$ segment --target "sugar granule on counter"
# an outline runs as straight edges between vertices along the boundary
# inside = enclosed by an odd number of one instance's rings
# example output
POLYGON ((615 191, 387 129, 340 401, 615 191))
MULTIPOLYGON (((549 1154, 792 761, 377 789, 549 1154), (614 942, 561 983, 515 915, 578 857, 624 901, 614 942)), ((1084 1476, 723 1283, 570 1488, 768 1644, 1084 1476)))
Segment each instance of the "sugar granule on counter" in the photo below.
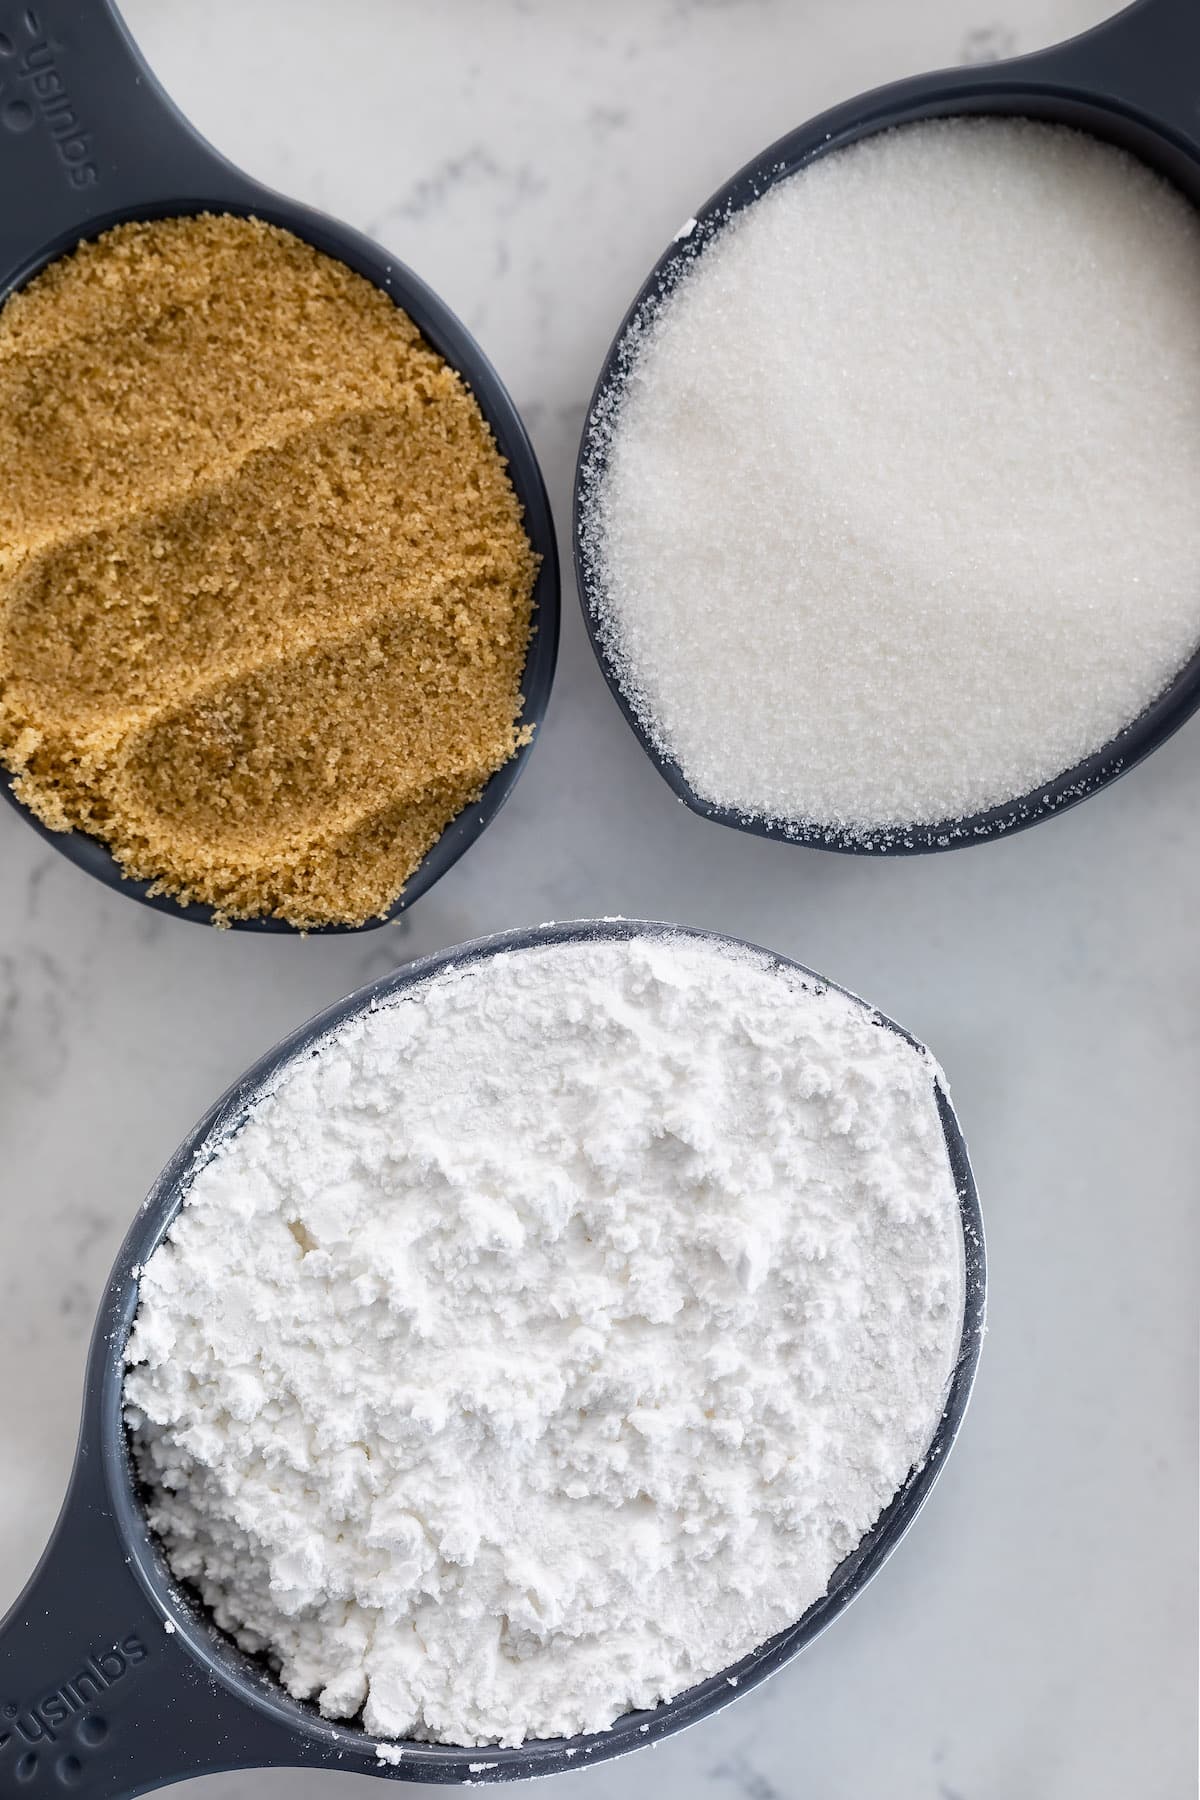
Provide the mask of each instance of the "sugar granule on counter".
POLYGON ((205 216, 120 225, 49 267, 0 309, 0 764, 17 774, 16 794, 52 830, 82 829, 103 839, 127 873, 232 918, 270 914, 300 925, 359 923, 386 910, 439 834, 515 751, 536 564, 504 462, 472 394, 384 292, 286 232, 252 219, 205 216))
POLYGON ((1123 151, 1062 127, 1015 120, 957 119, 906 126, 823 156, 714 230, 666 298, 633 325, 623 376, 604 411, 584 486, 583 540, 605 646, 644 729, 702 799, 753 816, 831 825, 861 836, 883 828, 954 820, 1025 796, 1103 747, 1163 690, 1200 643, 1200 220, 1181 194, 1123 151))
POLYGON ((372 1734, 483 1746, 596 1731, 724 1669, 801 1616, 927 1452, 941 1415, 962 1332, 964 1261, 958 1201, 939 1116, 937 1066, 863 1006, 763 957, 674 936, 532 947, 447 971, 346 1026, 295 1065, 197 1175, 167 1238, 146 1264, 127 1353, 126 1414, 150 1518, 173 1568, 246 1649, 265 1653, 288 1690, 372 1734))

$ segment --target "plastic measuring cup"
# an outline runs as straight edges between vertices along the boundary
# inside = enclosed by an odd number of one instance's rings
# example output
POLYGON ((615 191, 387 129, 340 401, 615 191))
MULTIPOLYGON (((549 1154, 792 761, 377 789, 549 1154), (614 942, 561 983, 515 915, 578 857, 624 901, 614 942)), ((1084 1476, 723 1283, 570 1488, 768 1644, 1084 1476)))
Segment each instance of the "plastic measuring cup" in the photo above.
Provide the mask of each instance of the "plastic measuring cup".
MULTIPOLYGON (((559 624, 559 574, 552 518, 540 469, 518 412, 483 351, 440 298, 400 261, 365 236, 332 218, 269 191, 226 160, 197 134, 155 80, 109 0, 0 0, 0 301, 78 243, 124 221, 211 212, 251 215, 281 226, 363 275, 389 294, 469 386, 495 436, 523 510, 525 528, 541 563, 534 594, 534 624, 522 682, 521 725, 541 725, 555 669, 559 624)), ((533 746, 526 743, 487 783, 479 800, 459 813, 427 854, 386 916, 393 917, 425 893, 483 831, 509 796, 533 746)), ((212 908, 149 894, 150 882, 127 879, 105 845, 79 831, 51 832, 17 801, 0 770, 0 790, 51 846, 117 891, 176 917, 211 923, 212 908)), ((232 920, 233 928, 271 933, 295 930, 281 919, 232 920)), ((386 921, 376 918, 359 927, 325 926, 322 931, 368 930, 386 921)))
POLYGON ((1139 0, 1105 24, 1050 50, 993 64, 952 69, 907 79, 844 102, 771 145, 698 209, 694 229, 667 247, 634 300, 605 358, 585 420, 576 473, 574 512, 574 559, 578 590, 592 647, 611 691, 646 753, 678 798, 703 817, 762 836, 858 854, 904 854, 951 849, 1004 836, 1062 812, 1117 779, 1170 737, 1200 705, 1200 647, 1161 695, 1107 745, 1025 796, 964 818, 873 830, 860 838, 820 821, 780 821, 754 817, 705 800, 694 791, 679 764, 652 741, 624 689, 620 670, 599 628, 602 594, 599 574, 588 556, 583 525, 592 495, 604 481, 608 421, 618 404, 630 359, 631 337, 731 216, 819 157, 880 131, 922 119, 985 114, 1019 116, 1076 127, 1125 148, 1169 179, 1194 203, 1200 206, 1200 5, 1197 0, 1139 0))
MULTIPOLYGON (((545 927, 484 939, 408 965, 331 1007, 269 1052, 207 1113, 164 1169, 123 1242, 101 1306, 89 1355, 80 1441, 66 1500, 49 1546, 27 1588, 0 1626, 0 1795, 56 1791, 60 1781, 93 1800, 122 1800, 183 1777, 254 1765, 311 1766, 428 1782, 503 1781, 579 1768, 655 1741, 714 1712, 782 1666, 823 1630, 878 1571, 922 1506, 960 1427, 974 1377, 983 1332, 986 1277, 982 1222, 965 1144, 948 1098, 937 1094, 947 1154, 959 1197, 966 1262, 964 1323, 945 1408, 927 1456, 832 1577, 827 1593, 794 1624, 729 1669, 648 1712, 625 1715, 606 1731, 572 1740, 535 1740, 516 1748, 469 1748, 405 1741, 394 1764, 379 1760, 374 1740, 357 1727, 322 1719, 313 1705, 292 1700, 262 1664, 243 1654, 173 1580, 143 1516, 121 1413, 125 1344, 138 1302, 135 1269, 146 1262, 173 1220, 198 1161, 238 1126, 288 1062, 308 1056, 330 1031, 442 970, 527 948, 583 940, 678 936, 729 944, 714 934, 640 921, 604 921, 545 927)), ((881 1027, 908 1035, 874 1014, 881 1027)))

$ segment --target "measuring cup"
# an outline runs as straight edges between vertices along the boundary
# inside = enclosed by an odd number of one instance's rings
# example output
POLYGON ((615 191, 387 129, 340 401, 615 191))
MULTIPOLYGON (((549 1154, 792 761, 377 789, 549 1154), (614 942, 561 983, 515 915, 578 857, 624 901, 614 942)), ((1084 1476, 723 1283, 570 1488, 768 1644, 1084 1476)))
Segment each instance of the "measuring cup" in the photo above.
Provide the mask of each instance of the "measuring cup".
MULTIPOLYGON (((47 1550, 26 1590, 0 1626, 0 1795, 54 1791, 60 1781, 95 1800, 122 1800, 183 1777, 249 1766, 312 1766, 429 1782, 512 1780, 586 1765, 653 1742, 715 1711, 783 1665, 839 1614, 884 1562, 919 1511, 959 1429, 975 1374, 984 1323, 985 1261, 981 1215, 966 1148, 948 1097, 938 1088, 938 1106, 961 1211, 966 1265, 964 1319, 960 1347, 943 1414, 927 1456, 832 1577, 827 1593, 794 1624, 728 1670, 650 1711, 625 1715, 606 1731, 572 1740, 537 1740, 516 1748, 466 1748, 406 1741, 379 1758, 375 1742, 358 1727, 324 1721, 313 1706, 290 1698, 261 1662, 250 1659, 216 1628, 204 1609, 175 1584, 144 1519, 121 1418, 124 1349, 138 1300, 135 1270, 147 1261, 173 1221, 194 1171, 245 1118, 287 1064, 308 1057, 337 1028, 444 970, 531 948, 578 941, 677 936, 724 945, 737 941, 656 922, 602 921, 550 926, 483 939, 406 966, 332 1006, 267 1054, 216 1103, 174 1155, 141 1208, 120 1251, 99 1312, 89 1357, 79 1446, 66 1500, 47 1550)), ((772 962, 823 986, 832 985, 780 956, 772 962)), ((873 1013, 880 1027, 908 1035, 873 1013)))
MULTIPOLYGON (((175 107, 145 64, 110 0, 0 0, 0 302, 51 261, 121 221, 210 212, 249 215, 280 225, 386 290, 472 390, 503 454, 540 567, 534 594, 534 623, 523 679, 521 725, 539 727, 546 710, 556 662, 559 621, 559 576, 552 518, 538 462, 518 412, 486 356, 447 306, 406 266, 360 232, 258 185, 204 141, 175 107)), ((451 867, 497 814, 522 771, 532 746, 526 743, 487 783, 478 802, 462 810, 431 848, 386 916, 392 918, 422 895, 451 867)), ((103 843, 78 831, 51 832, 14 798, 9 778, 0 778, 0 790, 53 848, 117 891, 174 916, 211 923, 213 909, 149 893, 151 883, 128 879, 103 843)), ((231 920, 233 928, 270 933, 295 930, 281 919, 231 920)), ((387 921, 375 918, 358 927, 324 926, 323 931, 365 930, 387 921)))
POLYGON ((761 836, 857 854, 904 854, 951 849, 1000 837, 1060 813, 1117 779, 1170 737, 1200 705, 1200 647, 1161 695, 1107 745, 1025 796, 964 818, 874 830, 862 839, 821 821, 771 821, 714 804, 695 794, 679 764, 652 741, 623 688, 621 672, 599 627, 603 591, 584 525, 592 497, 604 480, 611 423, 636 352, 637 333, 730 217, 814 160, 882 130, 923 119, 969 114, 1015 115, 1072 126, 1123 147, 1167 177, 1195 204, 1200 204, 1200 4, 1195 0, 1139 0, 1105 24, 1050 50, 989 65, 965 67, 910 78, 844 102, 772 144, 707 201, 688 230, 664 251, 629 309, 605 358, 585 420, 576 472, 573 539, 576 580, 589 637, 608 686, 646 753, 678 798, 700 815, 761 836))

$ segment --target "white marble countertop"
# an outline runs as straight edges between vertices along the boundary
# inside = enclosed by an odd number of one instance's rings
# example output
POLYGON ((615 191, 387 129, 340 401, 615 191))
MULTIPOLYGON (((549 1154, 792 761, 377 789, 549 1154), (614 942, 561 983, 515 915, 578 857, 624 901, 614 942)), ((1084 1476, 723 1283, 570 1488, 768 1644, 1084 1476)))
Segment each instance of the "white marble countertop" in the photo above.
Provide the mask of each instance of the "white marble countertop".
MULTIPOLYGON (((0 808, 0 1365, 5 1393, 0 1472, 0 1610, 16 1594, 48 1534, 71 1460, 85 1344, 112 1254, 153 1175, 202 1109, 254 1056, 311 1012, 398 961, 495 928, 617 911, 725 929, 787 952, 868 996, 930 1042, 948 1070, 976 1166, 991 1241, 992 1323, 972 1411, 954 1458, 914 1532, 861 1601, 775 1681, 657 1751, 557 1780, 557 1794, 762 1800, 1176 1800, 1195 1789, 1195 1378, 1200 952, 1200 722, 1107 794, 1013 841, 948 856, 885 863, 805 851, 725 831, 679 807, 637 748, 594 668, 568 584, 562 662, 545 740, 502 818, 409 917, 374 934, 308 942, 209 931, 147 911, 92 883, 0 808)), ((920 68, 1036 46, 1099 18, 1099 0, 616 0, 140 0, 126 0, 126 16, 167 85, 204 132, 253 174, 377 234, 445 294, 492 355, 532 428, 566 544, 571 466, 586 399, 617 318, 668 235, 723 178, 772 138, 838 98, 920 68)), ((224 1776, 178 1789, 180 1800, 348 1800, 355 1778, 275 1771, 224 1776)))

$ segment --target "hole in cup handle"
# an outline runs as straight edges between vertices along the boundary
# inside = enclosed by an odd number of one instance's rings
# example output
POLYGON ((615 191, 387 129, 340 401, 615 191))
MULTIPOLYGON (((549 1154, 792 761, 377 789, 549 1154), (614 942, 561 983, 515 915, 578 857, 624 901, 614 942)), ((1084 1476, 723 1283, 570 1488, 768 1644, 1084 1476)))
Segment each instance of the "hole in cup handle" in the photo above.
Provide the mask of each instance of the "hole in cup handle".
POLYGON ((189 200, 215 204, 250 204, 261 190, 202 139, 159 86, 109 0, 0 0, 0 294, 21 282, 44 262, 72 247, 79 237, 123 218, 172 210, 169 203, 189 200))
POLYGON ((126 1800, 186 1775, 304 1759, 294 1734, 250 1708, 221 1686, 155 1606, 130 1565, 126 1552, 85 1455, 46 1551, 25 1590, 0 1624, 0 1793, 8 1800, 72 1791, 84 1800, 126 1800))

